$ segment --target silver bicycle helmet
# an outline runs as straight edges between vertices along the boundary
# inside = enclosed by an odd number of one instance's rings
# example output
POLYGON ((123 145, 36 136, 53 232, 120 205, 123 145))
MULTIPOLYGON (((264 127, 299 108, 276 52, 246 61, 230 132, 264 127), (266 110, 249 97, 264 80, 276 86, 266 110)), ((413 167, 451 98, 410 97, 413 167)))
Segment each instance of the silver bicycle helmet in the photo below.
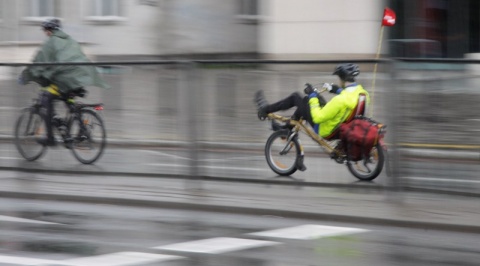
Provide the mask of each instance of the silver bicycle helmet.
POLYGON ((59 19, 55 18, 51 18, 42 22, 41 27, 45 30, 53 31, 54 30, 58 30, 60 27, 61 29, 61 23, 59 19))
POLYGON ((341 64, 336 67, 334 73, 333 71, 333 75, 338 75, 342 80, 350 82, 354 82, 355 81, 355 77, 359 75, 360 71, 358 65, 351 63, 347 63, 345 64, 341 64))

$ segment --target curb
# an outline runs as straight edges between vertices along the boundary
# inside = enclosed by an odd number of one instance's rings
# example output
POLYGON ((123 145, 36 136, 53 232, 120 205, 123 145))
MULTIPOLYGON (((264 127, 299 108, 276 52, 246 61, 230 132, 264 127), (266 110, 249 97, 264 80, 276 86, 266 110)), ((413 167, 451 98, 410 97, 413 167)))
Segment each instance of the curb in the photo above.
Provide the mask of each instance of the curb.
POLYGON ((441 223, 428 221, 400 220, 384 218, 357 216, 327 213, 315 213, 298 211, 263 208, 259 207, 230 206, 215 204, 207 204, 187 202, 162 201, 105 197, 53 194, 13 192, 9 192, 1 191, 0 197, 4 197, 20 199, 27 199, 46 200, 87 203, 104 204, 123 206, 157 208, 189 210, 216 212, 251 215, 267 215, 293 218, 356 223, 372 225, 401 227, 422 229, 427 230, 433 230, 450 231, 468 233, 480 233, 480 226, 472 225, 465 225, 446 223, 441 223))

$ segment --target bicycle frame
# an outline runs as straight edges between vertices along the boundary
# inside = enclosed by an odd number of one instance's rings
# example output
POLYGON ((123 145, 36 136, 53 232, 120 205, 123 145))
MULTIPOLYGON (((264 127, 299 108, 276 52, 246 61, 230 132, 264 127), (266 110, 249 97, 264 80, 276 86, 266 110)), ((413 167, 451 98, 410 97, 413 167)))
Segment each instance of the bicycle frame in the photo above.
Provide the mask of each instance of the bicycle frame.
MULTIPOLYGON (((57 102, 62 102, 65 104, 66 110, 65 114, 61 117, 67 128, 66 135, 65 132, 58 131, 60 134, 60 136, 65 144, 68 145, 68 143, 72 141, 72 137, 68 133, 68 129, 76 119, 80 122, 79 124, 83 131, 85 131, 84 125, 81 120, 82 119, 81 114, 81 110, 86 109, 92 109, 96 111, 103 111, 103 103, 86 104, 79 102, 74 101, 73 98, 60 98, 62 97, 53 100, 57 102)), ((41 103, 39 98, 34 98, 31 107, 38 111, 43 107, 41 103)), ((52 127, 59 130, 61 125, 56 124, 52 123, 52 127)))
MULTIPOLYGON (((311 138, 318 144, 325 149, 327 154, 332 155, 330 154, 335 153, 340 157, 341 153, 329 144, 326 140, 321 137, 309 127, 305 125, 304 121, 306 121, 302 119, 298 120, 293 120, 289 118, 273 113, 270 113, 269 115, 268 113, 268 118, 270 119, 288 123, 293 126, 293 131, 299 133, 297 132, 302 132, 309 136, 311 138)), ((303 151, 303 147, 301 147, 302 152, 303 151)))

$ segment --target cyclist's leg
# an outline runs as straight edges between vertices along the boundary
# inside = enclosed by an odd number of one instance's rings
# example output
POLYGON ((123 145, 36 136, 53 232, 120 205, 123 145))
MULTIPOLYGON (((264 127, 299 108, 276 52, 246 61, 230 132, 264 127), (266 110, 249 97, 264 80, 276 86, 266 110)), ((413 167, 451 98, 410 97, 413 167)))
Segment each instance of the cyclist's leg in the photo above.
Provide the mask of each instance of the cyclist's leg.
POLYGON ((271 113, 283 110, 287 110, 293 107, 297 107, 304 105, 304 101, 302 96, 297 92, 296 92, 294 93, 293 93, 287 97, 277 102, 270 104, 269 105, 265 107, 267 113, 271 113))
POLYGON ((42 140, 43 144, 48 145, 54 145, 55 143, 53 135, 52 116, 53 118, 54 112, 54 106, 53 102, 58 96, 54 94, 49 90, 47 90, 49 89, 42 91, 40 96, 42 105, 45 109, 45 121, 47 133, 46 139, 42 140))
POLYGON ((310 125, 314 125, 313 124, 310 111, 309 103, 309 99, 306 95, 305 97, 301 98, 301 102, 296 104, 297 108, 292 116, 292 119, 298 119, 302 118, 307 121, 308 121, 310 125))

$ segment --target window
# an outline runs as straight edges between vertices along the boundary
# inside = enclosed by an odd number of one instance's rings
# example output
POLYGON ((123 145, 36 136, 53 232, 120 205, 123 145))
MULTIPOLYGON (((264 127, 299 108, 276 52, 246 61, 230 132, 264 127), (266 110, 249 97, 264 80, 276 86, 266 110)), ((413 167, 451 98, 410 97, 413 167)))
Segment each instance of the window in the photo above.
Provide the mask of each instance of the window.
POLYGON ((57 16, 56 12, 56 1, 54 0, 27 0, 26 3, 26 16, 29 17, 53 17, 57 16))
POLYGON ((256 0, 239 0, 239 15, 244 16, 257 16, 258 14, 258 1, 256 0))
POLYGON ((87 15, 86 20, 96 24, 104 24, 119 23, 126 20, 124 10, 123 4, 123 0, 89 0, 88 4, 87 15))
POLYGON ((121 4, 119 0, 93 0, 92 7, 92 11, 91 16, 98 17, 112 16, 119 17, 121 16, 122 12, 121 8, 121 4))
POLYGON ((251 24, 256 24, 258 19, 259 12, 258 11, 259 7, 258 6, 258 0, 238 0, 238 9, 237 18, 244 23, 251 24))
POLYGON ((4 13, 5 7, 5 5, 3 0, 0 0, 0 22, 3 20, 4 16, 3 11, 4 13))

